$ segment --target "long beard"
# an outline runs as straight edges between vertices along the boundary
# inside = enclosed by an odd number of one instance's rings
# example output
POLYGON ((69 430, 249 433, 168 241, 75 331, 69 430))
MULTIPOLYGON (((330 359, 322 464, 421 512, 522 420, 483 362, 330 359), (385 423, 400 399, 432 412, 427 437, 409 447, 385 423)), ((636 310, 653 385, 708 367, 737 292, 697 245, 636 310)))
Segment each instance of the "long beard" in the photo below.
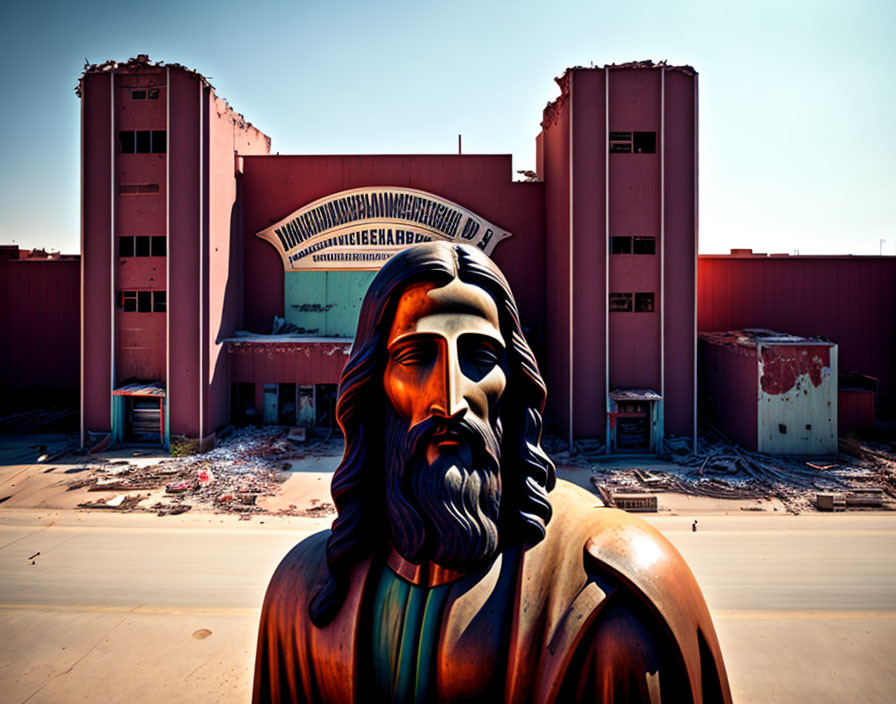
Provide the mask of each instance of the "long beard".
POLYGON ((428 560, 447 568, 463 571, 473 571, 486 565, 498 551, 501 486, 499 466, 500 456, 500 423, 495 431, 472 418, 458 421, 433 417, 409 429, 409 422, 399 417, 389 407, 386 420, 386 506, 393 546, 401 556, 413 563, 419 564, 428 560), (431 465, 426 457, 426 450, 434 433, 448 428, 459 435, 466 451, 440 455, 431 465))

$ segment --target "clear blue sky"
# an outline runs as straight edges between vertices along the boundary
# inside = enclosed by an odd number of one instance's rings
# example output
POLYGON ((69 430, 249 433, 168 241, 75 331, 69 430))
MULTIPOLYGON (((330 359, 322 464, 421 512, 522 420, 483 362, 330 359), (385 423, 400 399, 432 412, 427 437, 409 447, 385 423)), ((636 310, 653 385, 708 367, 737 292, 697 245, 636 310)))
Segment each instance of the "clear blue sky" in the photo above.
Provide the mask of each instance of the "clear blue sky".
POLYGON ((248 119, 273 138, 273 151, 292 153, 455 153, 458 132, 463 134, 464 153, 512 153, 514 169, 535 169, 534 145, 543 107, 559 93, 553 79, 569 66, 651 59, 693 65, 700 74, 700 251, 707 253, 748 246, 758 251, 867 254, 896 253, 896 4, 893 0, 838 2, 652 2, 389 2, 189 2, 52 2, 15 4, 0 15, 0 55, 7 72, 0 88, 7 132, 0 189, 0 241, 77 252, 79 247, 79 102, 72 90, 85 61, 125 60, 139 53, 196 68, 248 119))

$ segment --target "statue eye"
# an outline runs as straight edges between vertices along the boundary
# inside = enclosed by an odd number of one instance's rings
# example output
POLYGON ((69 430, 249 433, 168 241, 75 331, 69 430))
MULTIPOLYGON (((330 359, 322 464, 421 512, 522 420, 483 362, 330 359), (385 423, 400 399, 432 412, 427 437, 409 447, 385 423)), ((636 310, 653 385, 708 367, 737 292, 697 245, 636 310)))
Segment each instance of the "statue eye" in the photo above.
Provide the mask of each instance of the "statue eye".
POLYGON ((432 343, 428 343, 424 341, 415 341, 415 342, 402 346, 392 353, 392 359, 397 363, 403 366, 424 366, 432 363, 435 356, 435 347, 432 343))
POLYGON ((460 341, 459 348, 462 373, 469 378, 477 381, 484 377, 496 366, 502 363, 503 351, 496 343, 485 337, 476 335, 465 335, 460 341))

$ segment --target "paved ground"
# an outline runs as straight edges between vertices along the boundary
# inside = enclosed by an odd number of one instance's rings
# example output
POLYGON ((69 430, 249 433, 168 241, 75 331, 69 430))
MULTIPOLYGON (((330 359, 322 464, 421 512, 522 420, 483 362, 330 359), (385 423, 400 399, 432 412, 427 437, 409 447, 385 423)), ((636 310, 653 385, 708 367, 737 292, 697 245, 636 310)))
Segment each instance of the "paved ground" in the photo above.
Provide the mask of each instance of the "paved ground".
MULTIPOLYGON (((299 538, 326 525, 326 521, 301 518, 239 521, 233 517, 202 514, 165 517, 0 508, 0 702, 156 701, 195 702, 246 701, 250 688, 258 610, 269 575, 286 550, 299 538)), ((896 518, 886 515, 745 515, 700 516, 696 534, 691 531, 692 517, 649 517, 681 550, 697 576, 713 612, 737 702, 891 702, 896 685, 896 518)))
MULTIPOLYGON (((124 701, 221 702, 248 700, 259 610, 266 584, 279 559, 299 539, 328 525, 330 519, 255 517, 251 521, 195 511, 175 517, 78 511, 73 507, 95 494, 67 490, 68 480, 83 471, 76 465, 22 465, 42 452, 50 454, 69 440, 42 436, 0 446, 0 703, 124 701)), ((727 501, 666 494, 659 496, 660 515, 646 517, 672 540, 688 561, 704 591, 719 633, 736 702, 891 702, 896 693, 896 514, 787 515, 778 501, 727 501), (696 517, 698 532, 690 531, 696 517)), ((306 458, 295 465, 277 495, 259 500, 269 511, 328 499, 329 476, 339 457, 306 458)), ((589 488, 590 471, 560 468, 559 476, 589 488)), ((122 456, 136 463, 157 461, 127 452, 122 456)))

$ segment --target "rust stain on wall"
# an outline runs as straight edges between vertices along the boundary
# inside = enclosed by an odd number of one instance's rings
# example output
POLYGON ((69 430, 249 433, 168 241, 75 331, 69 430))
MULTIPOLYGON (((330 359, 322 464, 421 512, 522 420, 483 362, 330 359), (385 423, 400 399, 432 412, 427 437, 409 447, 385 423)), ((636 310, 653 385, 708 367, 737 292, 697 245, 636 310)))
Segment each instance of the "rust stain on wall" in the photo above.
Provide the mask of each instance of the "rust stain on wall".
POLYGON ((793 388, 800 375, 808 375, 813 385, 817 387, 822 383, 825 370, 830 370, 830 348, 825 346, 775 346, 762 348, 762 373, 760 384, 763 392, 773 395, 784 394, 793 388))

